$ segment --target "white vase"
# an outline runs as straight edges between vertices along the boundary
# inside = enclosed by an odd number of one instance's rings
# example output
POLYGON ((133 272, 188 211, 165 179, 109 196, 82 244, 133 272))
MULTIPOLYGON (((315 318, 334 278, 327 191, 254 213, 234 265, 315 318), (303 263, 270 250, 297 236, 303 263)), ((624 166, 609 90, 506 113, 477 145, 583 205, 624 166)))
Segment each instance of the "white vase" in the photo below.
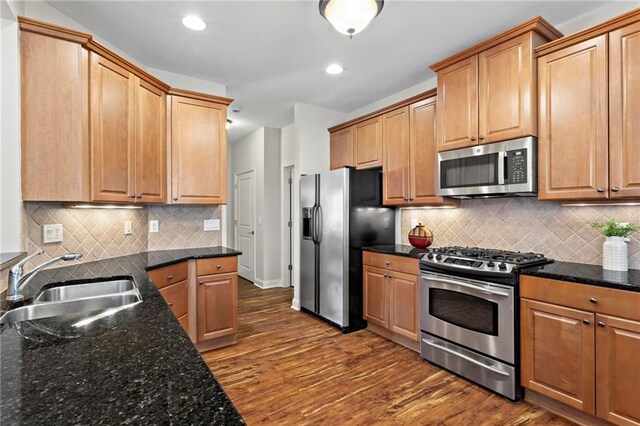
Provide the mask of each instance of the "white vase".
POLYGON ((619 271, 628 271, 628 262, 627 245, 623 237, 606 237, 606 240, 603 244, 603 268, 608 270, 619 271))

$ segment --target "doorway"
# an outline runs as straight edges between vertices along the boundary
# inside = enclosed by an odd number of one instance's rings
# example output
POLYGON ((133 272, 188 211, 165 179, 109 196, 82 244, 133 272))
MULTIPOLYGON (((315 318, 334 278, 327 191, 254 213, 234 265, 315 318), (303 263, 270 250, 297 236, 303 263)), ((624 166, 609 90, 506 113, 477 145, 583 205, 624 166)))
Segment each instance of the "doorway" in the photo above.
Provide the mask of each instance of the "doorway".
POLYGON ((235 175, 235 205, 234 212, 235 234, 235 248, 243 253, 238 258, 238 275, 254 283, 255 275, 255 195, 254 171, 247 172, 235 175))
POLYGON ((293 287, 293 246, 294 242, 293 229, 293 166, 288 166, 283 169, 282 207, 282 212, 283 246, 282 248, 283 258, 283 287, 293 287))

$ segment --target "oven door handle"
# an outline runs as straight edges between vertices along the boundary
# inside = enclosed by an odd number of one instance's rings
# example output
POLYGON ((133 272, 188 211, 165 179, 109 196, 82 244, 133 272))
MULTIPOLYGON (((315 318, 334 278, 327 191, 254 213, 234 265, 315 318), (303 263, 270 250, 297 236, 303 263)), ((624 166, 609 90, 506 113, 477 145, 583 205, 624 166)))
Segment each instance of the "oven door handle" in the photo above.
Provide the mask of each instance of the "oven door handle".
POLYGON ((504 297, 508 297, 510 295, 507 293, 501 292, 480 287, 462 282, 429 276, 426 276, 426 278, 435 281, 458 286, 470 289, 487 294, 504 297))
POLYGON ((487 365, 472 358, 460 353, 453 350, 437 344, 431 342, 425 339, 422 339, 422 342, 430 346, 456 356, 476 365, 491 371, 497 374, 508 377, 509 375, 508 373, 487 365))

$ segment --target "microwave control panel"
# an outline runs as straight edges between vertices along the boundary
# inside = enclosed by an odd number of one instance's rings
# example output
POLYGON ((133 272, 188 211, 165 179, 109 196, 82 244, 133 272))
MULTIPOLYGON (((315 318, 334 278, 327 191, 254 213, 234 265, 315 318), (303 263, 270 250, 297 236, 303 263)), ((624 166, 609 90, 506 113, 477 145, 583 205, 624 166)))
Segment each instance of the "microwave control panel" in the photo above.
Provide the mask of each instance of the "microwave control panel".
POLYGON ((510 150, 506 152, 506 162, 505 166, 506 179, 506 183, 511 184, 516 184, 527 183, 527 167, 528 153, 527 149, 510 150))

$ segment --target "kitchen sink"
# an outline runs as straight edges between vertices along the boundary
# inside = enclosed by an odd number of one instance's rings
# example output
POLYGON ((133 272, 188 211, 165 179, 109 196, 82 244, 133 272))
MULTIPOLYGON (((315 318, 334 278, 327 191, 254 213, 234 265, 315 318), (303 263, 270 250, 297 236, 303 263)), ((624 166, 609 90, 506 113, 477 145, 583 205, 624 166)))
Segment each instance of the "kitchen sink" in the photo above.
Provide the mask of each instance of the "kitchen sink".
POLYGON ((33 304, 27 305, 4 312, 0 318, 0 326, 6 324, 48 318, 65 315, 87 313, 91 312, 122 309, 142 301, 138 288, 133 280, 123 279, 125 280, 109 280, 87 283, 83 283, 57 286, 43 290, 35 299, 33 304))

